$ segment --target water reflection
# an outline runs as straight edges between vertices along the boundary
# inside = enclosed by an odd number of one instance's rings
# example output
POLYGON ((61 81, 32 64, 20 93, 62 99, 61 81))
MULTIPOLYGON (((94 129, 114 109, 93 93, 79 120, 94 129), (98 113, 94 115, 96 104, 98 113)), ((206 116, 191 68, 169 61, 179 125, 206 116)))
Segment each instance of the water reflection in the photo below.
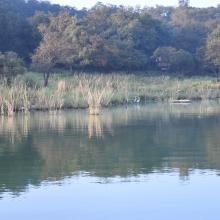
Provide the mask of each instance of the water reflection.
POLYGON ((134 177, 142 174, 146 175, 153 172, 164 173, 178 171, 182 180, 187 179, 191 170, 214 170, 218 173, 220 169, 220 105, 215 103, 199 103, 185 106, 164 104, 151 104, 144 106, 124 108, 124 107, 105 110, 101 116, 88 116, 86 111, 51 112, 47 113, 42 112, 26 115, 18 114, 15 118, 0 117, 0 192, 8 191, 16 193, 24 191, 29 184, 38 185, 43 181, 57 181, 69 176, 85 173, 103 179, 105 183, 108 178, 117 176, 123 178, 134 177))

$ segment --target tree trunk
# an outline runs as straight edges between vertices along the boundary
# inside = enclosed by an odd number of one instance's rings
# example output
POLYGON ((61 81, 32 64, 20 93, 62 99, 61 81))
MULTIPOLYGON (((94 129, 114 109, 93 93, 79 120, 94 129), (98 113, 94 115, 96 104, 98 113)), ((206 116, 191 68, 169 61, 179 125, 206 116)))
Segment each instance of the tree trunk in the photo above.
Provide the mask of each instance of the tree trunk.
POLYGON ((44 87, 47 87, 48 85, 49 75, 51 74, 47 73, 44 73, 44 87))
POLYGON ((6 77, 6 80, 7 86, 11 86, 12 82, 12 81, 11 77, 6 77))

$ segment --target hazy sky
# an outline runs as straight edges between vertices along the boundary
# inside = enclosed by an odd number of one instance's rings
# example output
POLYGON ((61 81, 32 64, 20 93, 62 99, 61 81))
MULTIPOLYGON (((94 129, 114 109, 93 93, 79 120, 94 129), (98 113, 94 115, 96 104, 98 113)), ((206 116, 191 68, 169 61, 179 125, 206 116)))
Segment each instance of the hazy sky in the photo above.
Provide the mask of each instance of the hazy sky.
MULTIPOLYGON (((134 6, 138 5, 141 6, 148 6, 163 5, 167 6, 168 5, 177 6, 177 4, 178 0, 101 0, 100 2, 113 4, 116 5, 124 5, 129 6, 127 5, 134 6)), ((73 6, 77 8, 81 8, 84 7, 89 8, 93 6, 99 0, 50 0, 50 2, 55 3, 57 3, 63 5, 68 5, 73 6)), ((220 0, 191 0, 191 6, 201 7, 216 6, 219 4, 220 4, 220 0)))

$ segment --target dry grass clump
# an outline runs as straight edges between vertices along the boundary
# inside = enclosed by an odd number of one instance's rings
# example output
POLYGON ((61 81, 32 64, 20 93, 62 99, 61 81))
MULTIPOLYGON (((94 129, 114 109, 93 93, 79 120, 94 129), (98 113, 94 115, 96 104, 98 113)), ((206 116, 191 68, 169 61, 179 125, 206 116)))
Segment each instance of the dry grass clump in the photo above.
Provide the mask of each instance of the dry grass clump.
POLYGON ((57 86, 57 91, 60 93, 64 92, 66 88, 66 84, 65 80, 59 80, 57 86))
POLYGON ((110 80, 110 78, 103 75, 97 76, 90 76, 84 75, 80 77, 79 82, 79 88, 81 92, 88 105, 89 109, 89 114, 92 115, 99 115, 102 106, 108 106, 111 101, 111 99, 114 93, 114 90, 112 80, 110 80))
POLYGON ((212 82, 209 86, 209 88, 214 89, 220 89, 220 82, 212 82))
POLYGON ((40 110, 59 110, 63 108, 64 104, 64 102, 63 93, 59 92, 58 90, 54 91, 51 91, 46 88, 42 88, 35 91, 35 95, 34 106, 31 107, 40 110))
POLYGON ((15 85, 13 85, 10 87, 4 84, 3 83, 0 87, 0 95, 1 93, 0 100, 0 104, 1 114, 4 115, 12 116, 14 113, 14 112, 20 110, 18 111, 28 112, 30 108, 30 99, 29 92, 26 86, 26 85, 21 84, 15 85))

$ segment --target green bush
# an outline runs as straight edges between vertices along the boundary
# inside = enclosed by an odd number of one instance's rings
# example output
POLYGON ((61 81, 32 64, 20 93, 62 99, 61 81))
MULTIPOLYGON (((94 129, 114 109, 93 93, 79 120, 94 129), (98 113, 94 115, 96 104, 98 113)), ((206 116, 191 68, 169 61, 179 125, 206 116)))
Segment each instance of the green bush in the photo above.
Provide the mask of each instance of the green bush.
POLYGON ((7 79, 7 83, 8 82, 17 75, 19 74, 23 74, 25 71, 26 70, 24 66, 24 62, 18 56, 15 52, 6 52, 4 53, 0 52, 0 73, 2 77, 7 79))
POLYGON ((168 71, 184 73, 192 73, 195 67, 195 62, 193 58, 192 54, 182 49, 178 50, 176 48, 170 47, 160 47, 155 50, 152 58, 153 58, 160 69, 160 70, 164 71, 168 71))

